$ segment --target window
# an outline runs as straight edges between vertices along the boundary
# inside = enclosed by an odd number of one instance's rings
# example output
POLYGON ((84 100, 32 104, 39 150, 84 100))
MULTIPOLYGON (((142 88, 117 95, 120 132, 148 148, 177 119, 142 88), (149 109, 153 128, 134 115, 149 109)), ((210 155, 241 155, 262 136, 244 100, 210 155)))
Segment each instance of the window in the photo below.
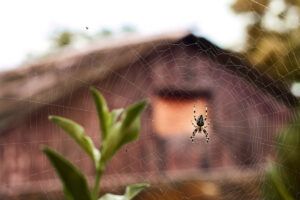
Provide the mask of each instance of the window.
POLYGON ((156 97, 153 103, 153 124, 155 133, 156 133, 162 137, 167 137, 176 135, 177 136, 181 135, 185 137, 189 137, 192 133, 194 129, 191 123, 192 119, 194 122, 193 115, 193 105, 196 104, 196 111, 198 116, 201 114, 205 114, 205 106, 208 105, 208 115, 209 112, 208 98, 203 97, 199 97, 192 99, 170 98, 156 97))

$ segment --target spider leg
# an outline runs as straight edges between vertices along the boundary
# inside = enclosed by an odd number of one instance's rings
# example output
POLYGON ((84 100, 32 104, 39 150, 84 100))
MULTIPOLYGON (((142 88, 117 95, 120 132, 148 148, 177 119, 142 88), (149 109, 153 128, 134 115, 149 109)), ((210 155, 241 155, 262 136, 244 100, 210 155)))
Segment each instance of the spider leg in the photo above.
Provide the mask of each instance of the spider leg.
POLYGON ((208 114, 207 110, 207 106, 206 105, 205 116, 204 121, 208 120, 207 119, 207 112, 208 114))
POLYGON ((191 122, 195 129, 196 128, 198 127, 193 123, 192 119, 191 122))
POLYGON ((204 125, 204 129, 208 127, 210 125, 209 121, 205 127, 204 125))
POLYGON ((205 134, 207 144, 209 142, 209 138, 208 133, 206 129, 203 129, 203 133, 205 134))
POLYGON ((198 130, 196 129, 195 129, 192 134, 192 136, 190 136, 190 137, 193 143, 195 136, 195 135, 198 130))
POLYGON ((194 111, 193 109, 194 114, 194 118, 195 122, 197 122, 196 113, 196 109, 194 104, 194 111))

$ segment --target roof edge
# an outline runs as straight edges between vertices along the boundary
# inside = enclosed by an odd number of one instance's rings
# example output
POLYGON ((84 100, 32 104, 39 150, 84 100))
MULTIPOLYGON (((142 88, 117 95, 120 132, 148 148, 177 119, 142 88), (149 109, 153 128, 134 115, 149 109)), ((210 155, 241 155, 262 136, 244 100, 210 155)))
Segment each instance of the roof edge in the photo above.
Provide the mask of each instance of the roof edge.
POLYGON ((280 80, 275 80, 266 74, 265 74, 252 65, 244 55, 228 50, 223 49, 203 37, 198 37, 193 34, 188 34, 187 36, 177 41, 175 44, 183 44, 190 48, 192 48, 199 52, 204 54, 213 60, 222 65, 226 67, 227 70, 233 71, 259 89, 266 92, 271 95, 276 99, 278 99, 283 102, 286 106, 290 108, 294 108, 298 106, 299 102, 297 98, 292 94, 287 84, 286 84, 280 80), (242 65, 246 67, 243 68, 239 67, 242 65), (204 53, 203 49, 206 49, 204 53))

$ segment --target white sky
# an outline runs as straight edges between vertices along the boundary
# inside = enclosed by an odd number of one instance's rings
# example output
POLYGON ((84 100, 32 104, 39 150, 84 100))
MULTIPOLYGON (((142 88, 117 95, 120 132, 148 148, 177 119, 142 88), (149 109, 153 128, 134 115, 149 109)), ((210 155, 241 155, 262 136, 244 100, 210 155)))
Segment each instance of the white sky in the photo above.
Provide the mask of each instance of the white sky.
POLYGON ((45 51, 49 44, 49 37, 53 31, 61 28, 65 28, 73 30, 84 30, 87 25, 90 33, 95 33, 104 28, 108 28, 114 30, 120 29, 121 25, 128 24, 134 26, 141 34, 152 34, 175 30, 185 29, 193 27, 201 35, 206 37, 217 44, 224 47, 238 47, 242 44, 244 37, 245 18, 235 15, 229 7, 232 0, 190 0, 186 1, 164 0, 154 0, 150 1, 134 0, 108 0, 104 1, 98 0, 51 0, 46 1, 36 0, 28 0, 24 1, 16 0, 0 1, 0 23, 1 27, 0 38, 0 70, 6 70, 18 66, 26 57, 28 53, 45 51))

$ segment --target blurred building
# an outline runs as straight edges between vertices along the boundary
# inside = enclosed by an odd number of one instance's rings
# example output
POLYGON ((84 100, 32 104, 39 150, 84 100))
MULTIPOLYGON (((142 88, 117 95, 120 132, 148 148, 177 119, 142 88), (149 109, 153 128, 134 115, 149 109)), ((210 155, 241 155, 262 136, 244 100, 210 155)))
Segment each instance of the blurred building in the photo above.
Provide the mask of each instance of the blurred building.
MULTIPOLYGON (((94 173, 92 163, 67 135, 47 119, 49 115, 57 115, 69 118, 81 124, 98 146, 100 142, 99 126, 92 96, 89 91, 90 86, 96 87, 104 96, 111 109, 123 107, 145 98, 149 99, 150 103, 142 117, 142 129, 139 141, 125 146, 109 164, 105 178, 110 175, 123 176, 122 181, 133 180, 129 177, 147 177, 152 180, 156 178, 162 180, 171 172, 173 178, 178 174, 199 171, 214 172, 214 169, 226 168, 254 168, 265 162, 265 157, 271 154, 274 136, 293 116, 293 111, 297 101, 286 86, 278 80, 274 81, 248 64, 247 60, 237 54, 221 49, 204 38, 179 33, 150 37, 145 37, 115 41, 93 46, 89 49, 36 62, 20 68, 0 74, 0 195, 7 197, 17 191, 24 192, 28 190, 43 193, 60 187, 54 180, 56 175, 40 149, 41 145, 49 146, 66 156, 91 177, 94 173), (194 103, 198 114, 204 114, 206 105, 208 109, 208 120, 211 125, 208 130, 211 141, 207 144, 203 135, 196 135, 196 141, 192 144, 190 137, 193 131, 192 121, 194 103)), ((105 179, 107 186, 116 184, 115 179, 105 179)), ((141 178, 147 183, 148 178, 141 178)))

